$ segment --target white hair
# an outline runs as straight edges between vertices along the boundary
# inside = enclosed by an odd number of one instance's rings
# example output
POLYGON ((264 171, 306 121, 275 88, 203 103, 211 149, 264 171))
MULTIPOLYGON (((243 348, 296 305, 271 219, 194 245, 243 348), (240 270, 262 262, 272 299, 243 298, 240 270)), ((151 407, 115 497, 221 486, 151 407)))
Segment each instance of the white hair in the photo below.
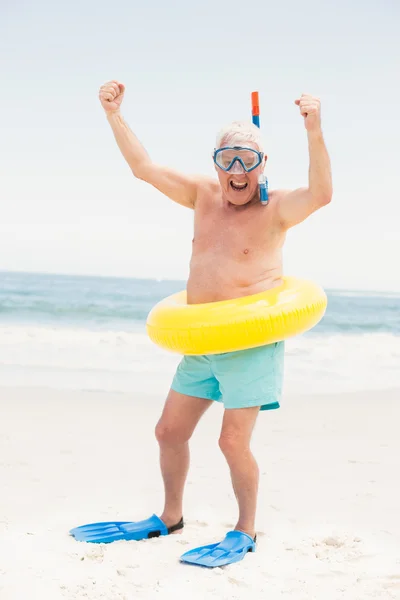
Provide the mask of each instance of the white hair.
POLYGON ((217 136, 216 143, 216 149, 226 146, 239 146, 249 142, 256 144, 260 152, 263 152, 263 146, 264 146, 260 128, 248 121, 235 121, 221 129, 217 136))

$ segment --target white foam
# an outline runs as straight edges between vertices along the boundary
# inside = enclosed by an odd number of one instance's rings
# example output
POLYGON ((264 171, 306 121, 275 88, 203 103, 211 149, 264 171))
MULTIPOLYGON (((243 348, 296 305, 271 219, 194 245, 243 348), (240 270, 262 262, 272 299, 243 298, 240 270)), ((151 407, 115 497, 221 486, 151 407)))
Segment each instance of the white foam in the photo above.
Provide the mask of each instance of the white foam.
MULTIPOLYGON (((36 326, 21 326, 2 325, 0 329, 0 384, 11 386, 47 386, 59 388, 117 391, 123 392, 149 388, 153 391, 163 389, 168 385, 181 356, 161 350, 149 341, 144 329, 136 332, 104 331, 36 326)), ((400 387, 400 336, 383 333, 356 335, 323 335, 309 334, 286 341, 285 390, 306 393, 351 391, 400 387)))
POLYGON ((350 290, 331 290, 331 297, 341 297, 350 298, 357 297, 365 299, 366 298, 400 298, 400 292, 392 291, 372 291, 350 290))
POLYGON ((33 386, 55 387, 61 389, 76 389, 130 392, 144 389, 150 385, 154 392, 157 387, 163 387, 179 361, 179 356, 164 352, 152 344, 144 332, 104 331, 45 327, 3 326, 0 330, 0 379, 1 385, 26 387, 33 386))
POLYGON ((396 388, 400 386, 400 336, 383 333, 372 334, 334 335, 305 335, 286 341, 286 369, 285 390, 298 391, 301 385, 301 391, 326 392, 359 391, 363 390, 396 388))

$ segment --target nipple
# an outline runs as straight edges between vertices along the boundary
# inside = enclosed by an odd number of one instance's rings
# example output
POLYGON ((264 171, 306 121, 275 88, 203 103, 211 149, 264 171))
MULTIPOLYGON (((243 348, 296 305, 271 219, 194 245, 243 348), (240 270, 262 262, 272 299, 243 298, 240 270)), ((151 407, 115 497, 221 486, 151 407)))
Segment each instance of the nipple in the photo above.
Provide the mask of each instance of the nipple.
POLYGON ((249 250, 248 249, 244 249, 244 254, 248 254, 249 250))

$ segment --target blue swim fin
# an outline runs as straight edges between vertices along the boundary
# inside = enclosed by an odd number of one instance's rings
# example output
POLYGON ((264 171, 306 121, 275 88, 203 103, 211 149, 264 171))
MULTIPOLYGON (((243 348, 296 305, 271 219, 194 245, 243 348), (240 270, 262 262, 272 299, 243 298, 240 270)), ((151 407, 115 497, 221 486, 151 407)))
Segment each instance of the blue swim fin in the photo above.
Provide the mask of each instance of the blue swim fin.
POLYGON ((166 535, 183 528, 184 524, 183 519, 175 525, 169 528, 165 524, 159 517, 154 514, 148 519, 136 522, 123 521, 103 522, 88 524, 71 529, 69 533, 78 541, 94 543, 109 543, 121 540, 135 540, 137 541, 166 535))
POLYGON ((228 532, 225 538, 222 542, 196 548, 185 553, 181 557, 180 561, 192 564, 211 568, 224 566, 242 560, 248 552, 254 552, 256 547, 256 538, 252 539, 248 534, 236 530, 228 532))

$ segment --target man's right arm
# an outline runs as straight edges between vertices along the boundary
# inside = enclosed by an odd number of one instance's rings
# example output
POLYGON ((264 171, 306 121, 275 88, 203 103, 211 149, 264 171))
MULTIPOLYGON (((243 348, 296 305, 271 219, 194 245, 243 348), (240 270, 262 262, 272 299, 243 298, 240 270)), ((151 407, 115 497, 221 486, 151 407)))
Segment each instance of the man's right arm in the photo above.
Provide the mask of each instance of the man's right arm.
POLYGON ((117 144, 121 152, 132 171, 135 177, 150 184, 172 200, 182 205, 190 208, 194 208, 197 194, 197 182, 195 178, 180 173, 168 168, 153 163, 144 147, 137 138, 123 118, 119 111, 107 113, 107 117, 114 134, 117 144))
POLYGON ((99 97, 119 148, 135 177, 150 184, 174 201, 189 208, 194 208, 196 202, 199 180, 165 167, 153 163, 145 149, 123 118, 120 112, 120 105, 122 101, 125 89, 123 85, 113 80, 101 87, 99 97))

